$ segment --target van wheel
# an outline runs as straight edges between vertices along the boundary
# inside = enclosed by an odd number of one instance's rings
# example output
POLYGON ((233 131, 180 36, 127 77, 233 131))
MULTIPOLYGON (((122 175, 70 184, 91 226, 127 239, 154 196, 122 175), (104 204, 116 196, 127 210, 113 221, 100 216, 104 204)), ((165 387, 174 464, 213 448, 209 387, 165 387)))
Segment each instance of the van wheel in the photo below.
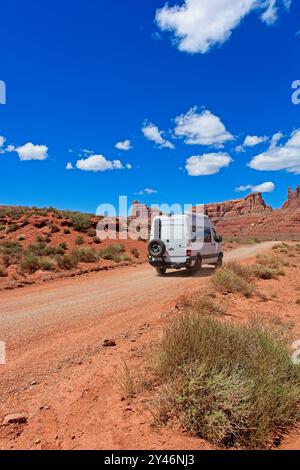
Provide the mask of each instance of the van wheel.
POLYGON ((158 275, 161 276, 165 275, 166 273, 166 268, 158 267, 156 269, 158 275))
POLYGON ((217 269, 222 267, 223 265, 223 256, 221 253, 218 258, 218 260, 216 264, 215 263, 215 268, 217 269))
POLYGON ((189 272, 194 273, 192 274, 199 272, 201 270, 202 266, 202 259, 199 255, 196 260, 195 265, 189 268, 189 272))

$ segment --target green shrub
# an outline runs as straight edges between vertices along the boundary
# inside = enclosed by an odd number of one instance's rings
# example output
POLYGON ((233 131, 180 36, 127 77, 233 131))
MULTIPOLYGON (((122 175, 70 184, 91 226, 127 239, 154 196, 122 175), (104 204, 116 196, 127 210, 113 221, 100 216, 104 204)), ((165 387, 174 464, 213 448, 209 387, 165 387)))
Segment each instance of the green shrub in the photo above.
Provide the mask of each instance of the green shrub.
POLYGON ((40 267, 39 261, 39 257, 33 253, 31 252, 27 252, 24 256, 21 261, 21 267, 22 271, 32 274, 36 272, 40 267))
POLYGON ((7 272, 5 267, 0 266, 0 277, 5 277, 7 276, 7 272))
POLYGON ((0 243, 0 255, 2 255, 4 265, 7 267, 10 265, 18 263, 21 259, 23 250, 21 245, 19 242, 15 242, 7 241, 8 242, 4 242, 0 243))
POLYGON ((76 238, 75 243, 78 245, 83 245, 84 243, 84 238, 80 235, 79 234, 76 238))
POLYGON ((246 297, 250 297, 254 291, 255 287, 249 279, 248 274, 244 277, 239 273, 237 273, 237 267, 233 268, 233 266, 229 267, 225 266, 217 270, 212 277, 212 281, 215 288, 224 293, 241 293, 246 297))
POLYGON ((19 225, 15 223, 11 225, 7 228, 7 233, 9 234, 14 232, 18 230, 19 229, 19 225))
POLYGON ((156 373, 162 385, 155 401, 156 412, 161 415, 162 408, 166 418, 176 415, 185 429, 192 434, 208 440, 214 444, 224 446, 233 446, 251 449, 268 447, 277 435, 289 430, 300 418, 300 369, 291 362, 290 353, 283 340, 277 332, 256 322, 246 325, 237 325, 227 322, 221 322, 213 318, 191 313, 178 316, 167 325, 156 355, 156 373))
POLYGON ((27 237, 23 234, 22 234, 18 236, 18 241, 24 241, 26 238, 27 237))
POLYGON ((65 255, 60 255, 56 257, 56 262, 60 269, 65 270, 70 270, 76 268, 78 264, 78 259, 75 257, 70 255, 64 254, 65 255))
POLYGON ((41 258, 43 259, 39 259, 39 268, 43 271, 52 271, 56 270, 56 265, 53 261, 46 258, 41 258))
POLYGON ((108 260, 112 260, 118 262, 122 260, 121 258, 121 254, 125 252, 125 248, 123 244, 112 244, 106 248, 102 250, 101 250, 99 254, 101 258, 108 260))
POLYGON ((0 231, 4 231, 6 228, 6 226, 2 224, 0 224, 0 231))
POLYGON ((60 232, 60 228, 56 225, 55 224, 51 224, 50 227, 52 235, 53 234, 60 232))
POLYGON ((93 263, 98 261, 99 257, 98 253, 93 249, 91 248, 85 247, 87 248, 74 249, 71 254, 71 256, 78 260, 78 262, 89 263, 93 263))
POLYGON ((90 228, 92 224, 90 216, 86 214, 78 213, 72 213, 69 218, 74 230, 81 232, 85 232, 90 228))

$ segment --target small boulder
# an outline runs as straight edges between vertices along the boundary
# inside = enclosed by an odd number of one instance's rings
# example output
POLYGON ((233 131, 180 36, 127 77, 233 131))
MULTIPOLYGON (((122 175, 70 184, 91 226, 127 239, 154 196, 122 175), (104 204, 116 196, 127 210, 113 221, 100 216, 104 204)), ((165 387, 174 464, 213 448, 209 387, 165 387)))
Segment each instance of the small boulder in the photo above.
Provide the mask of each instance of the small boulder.
POLYGON ((25 414, 12 414, 5 416, 3 420, 2 425, 6 426, 16 424, 26 424, 28 421, 28 416, 25 414))
POLYGON ((116 346, 116 342, 114 340, 110 339, 104 338, 102 342, 102 346, 105 347, 114 347, 116 346))

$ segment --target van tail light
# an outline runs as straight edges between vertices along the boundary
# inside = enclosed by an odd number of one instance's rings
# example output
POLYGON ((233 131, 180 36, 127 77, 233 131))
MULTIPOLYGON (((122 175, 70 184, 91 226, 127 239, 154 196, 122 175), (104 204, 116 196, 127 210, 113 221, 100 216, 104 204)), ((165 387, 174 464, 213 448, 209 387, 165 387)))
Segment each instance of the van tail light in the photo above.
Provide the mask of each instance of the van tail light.
POLYGON ((191 250, 187 250, 186 255, 187 257, 191 257, 192 255, 192 251, 191 250))

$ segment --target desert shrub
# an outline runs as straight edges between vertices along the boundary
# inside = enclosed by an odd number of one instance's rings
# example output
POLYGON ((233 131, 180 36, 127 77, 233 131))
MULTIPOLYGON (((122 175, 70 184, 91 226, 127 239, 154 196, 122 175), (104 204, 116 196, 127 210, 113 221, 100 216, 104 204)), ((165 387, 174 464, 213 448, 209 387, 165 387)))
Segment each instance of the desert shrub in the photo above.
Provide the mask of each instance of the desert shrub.
POLYGON ((134 247, 134 248, 131 249, 131 253, 135 258, 139 258, 140 257, 140 253, 138 249, 134 247))
POLYGON ((44 238, 40 235, 37 235, 36 237, 36 241, 37 243, 41 243, 44 242, 44 238))
POLYGON ((65 242, 63 242, 59 244, 58 247, 59 248, 65 251, 68 249, 67 243, 65 242))
POLYGON ((8 242, 4 242, 0 243, 0 255, 2 255, 4 265, 7 267, 12 264, 15 264, 19 262, 21 258, 23 250, 21 245, 19 242, 15 242, 7 241, 8 242))
POLYGON ((27 272, 25 273, 31 274, 35 273, 40 267, 39 261, 39 257, 37 255, 32 252, 28 252, 24 254, 24 256, 21 261, 21 267, 22 271, 27 272))
POLYGON ((88 214, 76 213, 72 213, 69 218, 72 225, 75 230, 81 232, 85 232, 90 228, 92 224, 90 216, 88 214))
POLYGON ((192 310, 198 313, 206 315, 221 315, 225 313, 225 311, 223 307, 216 302, 213 298, 208 295, 197 295, 192 305, 192 310))
POLYGON ((46 244, 44 241, 40 241, 30 245, 29 246, 27 249, 27 253, 31 253, 36 255, 37 256, 42 256, 46 255, 46 244))
POLYGON ((66 228, 64 230, 64 234, 66 235, 71 234, 71 233, 70 229, 66 228))
POLYGON ((56 265, 52 260, 45 258, 41 258, 43 259, 39 259, 39 268, 43 271, 52 271, 56 270, 56 265))
POLYGON ((100 239, 101 238, 98 238, 97 236, 93 238, 93 243, 97 244, 101 244, 102 243, 100 239))
POLYGON ((23 234, 22 234, 18 236, 18 241, 24 241, 26 238, 27 237, 23 234))
POLYGON ((289 351, 278 332, 257 322, 253 322, 246 325, 236 325, 193 313, 178 316, 168 323, 155 356, 155 370, 162 386, 153 405, 159 415, 161 406, 166 417, 176 416, 187 431, 209 441, 214 444, 224 446, 234 446, 252 449, 267 447, 277 435, 291 428, 300 418, 299 400, 300 396, 300 368, 292 364, 289 351))
POLYGON ((121 254, 119 257, 119 261, 130 262, 132 261, 132 259, 129 255, 125 254, 121 254))
POLYGON ((85 247, 87 248, 74 249, 71 254, 71 256, 78 260, 78 262, 89 263, 93 263, 98 261, 99 257, 98 253, 93 249, 91 248, 85 247))
POLYGON ((248 276, 248 269, 246 275, 244 276, 240 273, 244 270, 242 266, 238 269, 242 270, 238 273, 237 264, 227 267, 227 265, 219 269, 213 274, 212 281, 215 288, 224 293, 241 293, 246 297, 250 297, 254 291, 255 287, 251 281, 248 276))
POLYGON ((51 233, 53 234, 57 233, 61 230, 60 229, 57 225, 53 224, 50 225, 51 233))
POLYGON ((113 244, 100 251, 99 256, 104 259, 109 260, 117 261, 117 262, 122 260, 121 255, 125 252, 125 248, 123 244, 113 244))
POLYGON ((70 270, 76 268, 78 264, 78 259, 75 257, 70 255, 64 254, 65 255, 60 255, 56 257, 56 261, 59 268, 63 270, 70 270))
POLYGON ((256 264, 252 266, 252 271, 256 278, 265 280, 274 279, 278 279, 279 273, 277 269, 269 268, 271 267, 260 265, 261 264, 256 264))
POLYGON ((9 234, 14 232, 18 230, 19 227, 18 224, 15 223, 11 225, 7 228, 7 233, 9 234))
POLYGON ((7 276, 7 272, 5 267, 4 266, 0 266, 0 277, 5 277, 7 276))
POLYGON ((6 226, 2 224, 0 224, 0 231, 4 231, 5 230, 6 226))
POLYGON ((96 236, 96 230, 92 228, 91 228, 87 230, 87 235, 92 238, 96 236))
POLYGON ((256 258, 256 263, 252 267, 252 271, 257 278, 264 279, 276 279, 280 276, 286 275, 282 267, 289 264, 284 262, 281 258, 275 255, 258 255, 256 258))
POLYGON ((83 245, 84 243, 84 238, 80 235, 77 236, 75 241, 76 245, 83 245))

